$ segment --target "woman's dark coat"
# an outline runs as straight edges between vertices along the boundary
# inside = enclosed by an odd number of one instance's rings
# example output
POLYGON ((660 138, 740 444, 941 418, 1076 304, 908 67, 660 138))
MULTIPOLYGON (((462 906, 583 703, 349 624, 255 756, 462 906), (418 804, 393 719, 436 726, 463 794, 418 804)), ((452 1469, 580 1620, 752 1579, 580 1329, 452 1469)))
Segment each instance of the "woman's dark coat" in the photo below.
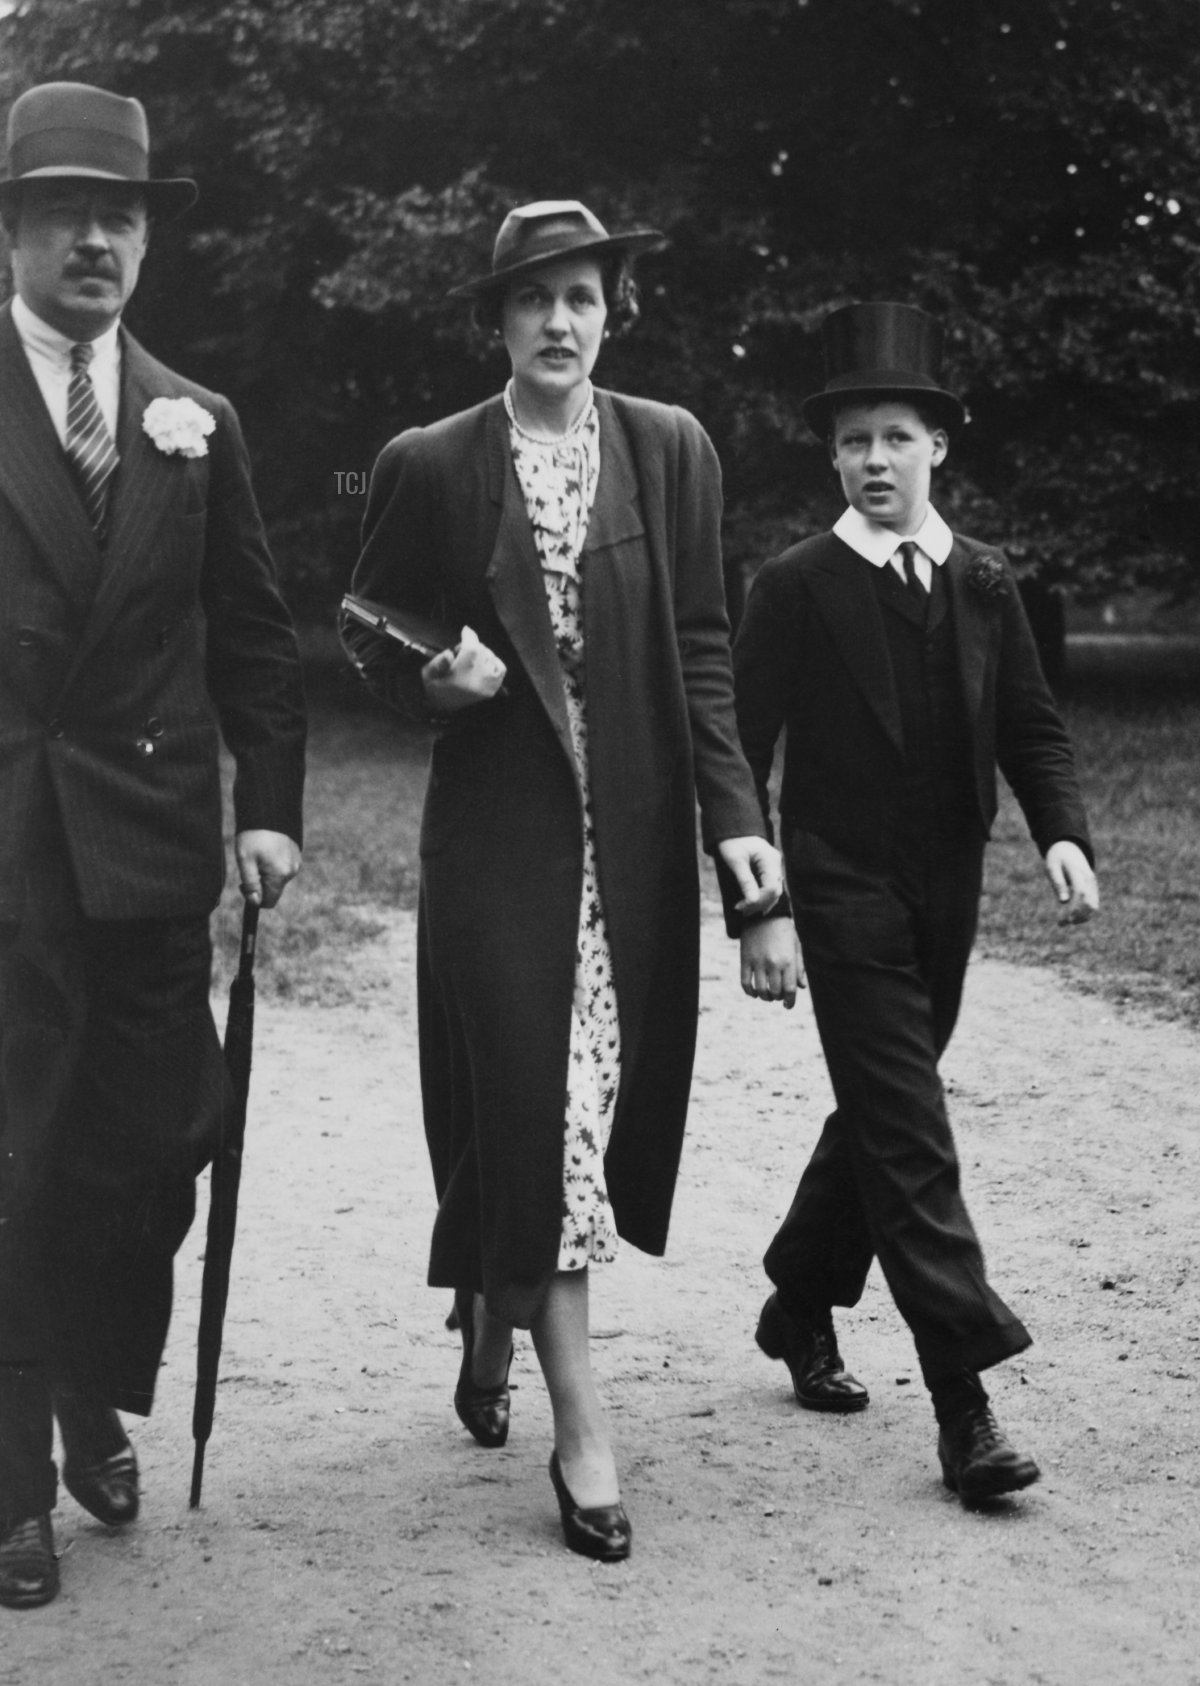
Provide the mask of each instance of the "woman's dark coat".
MULTIPOLYGON (((390 442, 373 473, 355 592, 475 632, 507 665, 506 695, 456 713, 435 742, 423 821, 419 954, 420 1047, 425 1124, 439 1202, 428 1278, 433 1285, 482 1287, 494 1314, 528 1325, 556 1268, 562 1220, 564 1117, 577 924, 582 886, 582 808, 563 689, 535 541, 511 458, 506 412, 500 398, 390 442)), ((618 1232, 651 1254, 664 1251, 692 1072, 698 999, 697 793, 706 843, 762 832, 762 819, 734 727, 719 545, 720 469, 708 438, 687 411, 598 391, 601 470, 582 563, 589 763, 601 894, 611 946, 622 1037, 622 1077, 605 1171, 618 1232)), ((408 713, 425 710, 418 664, 398 662, 372 635, 346 629, 346 638, 372 686, 408 713)))

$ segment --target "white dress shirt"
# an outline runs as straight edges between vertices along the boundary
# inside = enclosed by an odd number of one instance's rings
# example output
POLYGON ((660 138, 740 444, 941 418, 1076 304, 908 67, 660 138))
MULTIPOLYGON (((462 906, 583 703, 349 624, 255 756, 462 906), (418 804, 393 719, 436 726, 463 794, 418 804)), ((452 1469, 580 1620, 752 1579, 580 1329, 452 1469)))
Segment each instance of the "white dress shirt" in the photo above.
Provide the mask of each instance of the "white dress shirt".
MULTIPOLYGON (((71 349, 76 342, 44 323, 17 294, 12 305, 13 322, 47 407, 60 442, 65 448, 71 349)), ((117 436, 120 389, 120 359, 119 324, 115 324, 92 343, 93 355, 89 370, 101 412, 114 442, 117 436)))
POLYGON ((952 550, 953 536, 948 526, 932 505, 928 505, 924 521, 916 533, 905 537, 871 520, 852 507, 848 508, 833 527, 834 534, 872 565, 880 568, 891 563, 900 579, 904 579, 903 563, 899 553, 899 545, 911 541, 916 547, 914 566, 917 577, 927 592, 931 590, 933 565, 942 566, 952 550))

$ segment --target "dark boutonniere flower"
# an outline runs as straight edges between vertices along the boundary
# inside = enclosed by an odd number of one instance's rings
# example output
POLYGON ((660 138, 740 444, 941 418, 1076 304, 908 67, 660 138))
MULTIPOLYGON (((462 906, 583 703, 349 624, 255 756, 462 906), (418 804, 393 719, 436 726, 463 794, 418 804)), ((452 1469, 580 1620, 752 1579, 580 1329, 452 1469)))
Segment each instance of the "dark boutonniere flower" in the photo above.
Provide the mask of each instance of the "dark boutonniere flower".
POLYGON ((980 555, 972 559, 968 566, 965 577, 967 586, 985 598, 996 598, 1005 595, 1008 591, 1006 570, 1001 560, 994 555, 980 555))

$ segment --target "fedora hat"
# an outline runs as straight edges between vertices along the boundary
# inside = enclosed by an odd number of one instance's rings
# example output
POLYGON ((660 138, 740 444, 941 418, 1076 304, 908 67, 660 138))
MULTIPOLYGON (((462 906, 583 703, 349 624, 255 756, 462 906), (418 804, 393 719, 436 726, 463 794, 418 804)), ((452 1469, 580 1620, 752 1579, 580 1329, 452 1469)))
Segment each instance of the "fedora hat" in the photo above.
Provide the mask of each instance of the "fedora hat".
POLYGON ((505 217, 495 240, 491 272, 463 283, 450 290, 450 297, 475 296, 503 287, 511 280, 559 259, 583 256, 598 258, 610 253, 623 252, 631 255, 665 245, 665 238, 658 230, 639 228, 611 235, 588 208, 576 200, 535 202, 515 208, 505 217))
POLYGON ((149 173, 149 138, 146 114, 141 103, 80 82, 52 82, 29 89, 14 102, 7 121, 8 179, 0 183, 0 211, 16 207, 26 183, 56 179, 127 183, 144 192, 150 211, 173 218, 189 207, 197 196, 197 186, 188 178, 153 180, 149 173))
POLYGON ((871 302, 850 305, 831 312, 820 324, 827 372, 824 390, 803 400, 802 413, 813 432, 826 435, 837 407, 869 398, 920 401, 949 426, 961 425, 967 417, 962 402, 940 384, 942 329, 938 319, 914 306, 895 302, 871 302))

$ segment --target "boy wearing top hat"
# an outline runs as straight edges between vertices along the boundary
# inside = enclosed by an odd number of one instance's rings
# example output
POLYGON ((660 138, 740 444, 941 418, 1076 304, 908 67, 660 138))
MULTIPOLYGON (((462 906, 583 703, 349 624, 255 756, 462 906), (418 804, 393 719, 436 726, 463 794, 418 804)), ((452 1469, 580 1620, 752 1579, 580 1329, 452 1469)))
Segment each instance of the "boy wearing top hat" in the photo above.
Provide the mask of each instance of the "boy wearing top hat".
POLYGON ((225 875, 219 754, 222 735, 234 759, 235 854, 245 894, 270 907, 298 868, 305 726, 299 663, 290 618, 277 590, 236 415, 228 402, 158 363, 129 335, 120 318, 139 276, 151 217, 178 214, 196 197, 193 182, 150 177, 146 115, 140 103, 82 83, 45 83, 13 103, 0 211, 10 240, 15 298, 0 309, 0 744, 0 1606, 43 1605, 59 1588, 50 1516, 56 1502, 55 1421, 63 1443, 63 1483, 79 1503, 110 1528, 132 1524, 139 1509, 138 1463, 118 1412, 149 1414, 170 1315, 173 1259, 194 1214, 194 1177, 209 1155, 225 1101, 224 1066, 209 1005, 211 958, 208 923, 225 875))
POLYGON ((800 956, 789 919, 776 915, 742 926, 742 986, 752 995, 793 1005, 803 962, 836 1102, 764 1263, 773 1286, 756 1330, 759 1347, 788 1365, 800 1405, 838 1414, 866 1408, 868 1390, 842 1366, 831 1308, 857 1304, 874 1257, 913 1336, 939 1428, 938 1451, 945 1484, 969 1503, 1017 1490, 1038 1479, 1037 1464, 1014 1449, 993 1418, 979 1373, 1029 1346, 1029 1334, 987 1281, 979 1243, 967 1212, 937 1064, 954 1028, 977 919, 984 849, 996 808, 997 765, 1019 800, 1066 921, 1087 920, 1099 905, 1090 844, 1069 740, 1043 677, 1012 572, 998 550, 953 533, 929 502, 930 482, 965 411, 939 381, 940 325, 920 309, 877 302, 836 310, 823 324, 828 384, 804 404, 805 420, 827 440, 849 506, 831 532, 802 541, 760 569, 734 647, 739 728, 765 812, 775 741, 787 728, 779 822, 800 956))

